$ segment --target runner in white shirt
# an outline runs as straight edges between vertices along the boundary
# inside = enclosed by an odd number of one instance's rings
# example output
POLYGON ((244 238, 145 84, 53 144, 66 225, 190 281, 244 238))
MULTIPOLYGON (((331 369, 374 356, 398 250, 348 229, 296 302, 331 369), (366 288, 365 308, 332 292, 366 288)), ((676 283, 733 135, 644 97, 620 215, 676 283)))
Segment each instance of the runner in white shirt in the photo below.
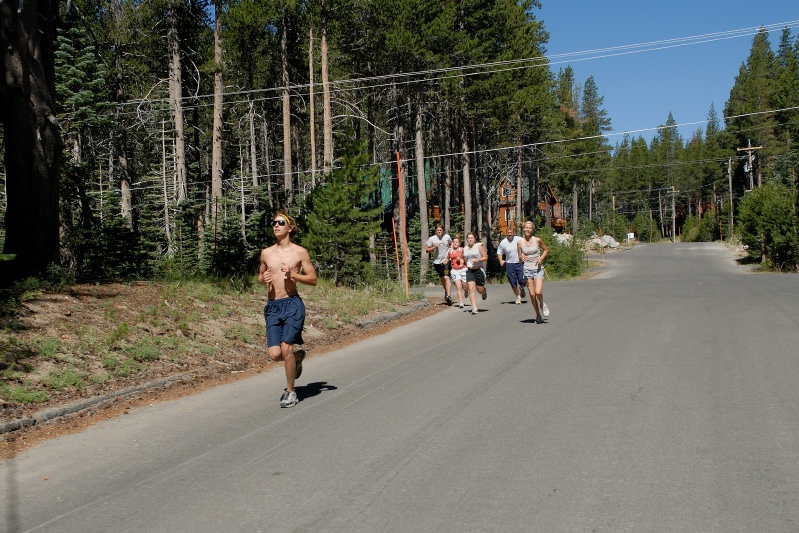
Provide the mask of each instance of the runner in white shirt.
POLYGON ((451 291, 451 282, 449 268, 449 259, 448 255, 450 247, 452 241, 449 235, 445 233, 443 224, 437 223, 435 226, 435 234, 428 239, 425 244, 427 253, 434 252, 434 267, 440 278, 441 283, 445 291, 445 301, 448 306, 452 306, 451 291))
POLYGON ((467 233, 467 244, 464 248, 463 256, 466 263, 467 271, 466 276, 467 284, 469 291, 469 298, 473 308, 470 314, 477 315, 478 313, 476 294, 480 293, 482 300, 486 300, 487 296, 485 267, 488 259, 488 254, 482 244, 478 242, 474 232, 467 233))
POLYGON ((497 255, 501 266, 505 267, 507 277, 515 297, 515 303, 518 305, 522 303, 521 300, 525 295, 524 285, 525 285, 523 265, 518 256, 518 243, 522 237, 515 235, 515 227, 509 224, 506 234, 506 238, 501 241, 497 249, 497 255))

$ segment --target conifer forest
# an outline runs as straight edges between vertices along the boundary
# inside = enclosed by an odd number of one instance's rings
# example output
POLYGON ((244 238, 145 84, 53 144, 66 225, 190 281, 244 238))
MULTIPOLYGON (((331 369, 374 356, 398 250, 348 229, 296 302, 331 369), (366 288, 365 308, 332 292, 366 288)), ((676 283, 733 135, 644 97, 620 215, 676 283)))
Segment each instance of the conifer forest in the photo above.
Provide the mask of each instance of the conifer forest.
POLYGON ((549 36, 539 0, 4 0, 0 5, 0 122, 0 181, 0 272, 5 280, 59 274, 76 280, 157 279, 250 275, 257 270, 259 251, 273 241, 270 222, 277 209, 287 209, 299 222, 298 242, 309 249, 321 275, 352 286, 366 280, 400 280, 406 275, 399 262, 407 254, 411 283, 431 279, 423 244, 439 219, 452 235, 475 231, 492 255, 507 225, 534 218, 542 233, 571 232, 574 246, 596 232, 622 239, 630 232, 640 241, 735 239, 746 244, 753 259, 774 270, 795 271, 799 260, 799 237, 796 212, 799 153, 799 42, 789 28, 752 33, 750 53, 729 76, 729 98, 719 110, 708 101, 707 121, 688 138, 682 138, 669 111, 651 141, 635 135, 607 136, 614 128, 595 78, 577 79, 571 67, 554 69, 546 55, 549 36))

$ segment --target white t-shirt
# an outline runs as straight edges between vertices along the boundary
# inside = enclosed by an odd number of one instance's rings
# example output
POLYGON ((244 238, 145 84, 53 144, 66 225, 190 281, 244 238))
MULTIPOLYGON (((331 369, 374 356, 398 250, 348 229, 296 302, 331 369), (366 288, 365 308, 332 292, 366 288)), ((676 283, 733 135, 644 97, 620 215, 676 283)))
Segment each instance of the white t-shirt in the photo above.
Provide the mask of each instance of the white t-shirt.
POLYGON ((452 241, 449 235, 445 234, 440 238, 435 234, 426 241, 426 247, 437 246, 437 249, 433 252, 434 256, 434 264, 440 264, 448 262, 448 252, 452 241))
POLYGON ((502 240, 497 249, 497 255, 504 255, 505 262, 510 263, 519 263, 520 261, 518 254, 518 242, 523 238, 519 236, 514 236, 510 242, 507 237, 502 240))

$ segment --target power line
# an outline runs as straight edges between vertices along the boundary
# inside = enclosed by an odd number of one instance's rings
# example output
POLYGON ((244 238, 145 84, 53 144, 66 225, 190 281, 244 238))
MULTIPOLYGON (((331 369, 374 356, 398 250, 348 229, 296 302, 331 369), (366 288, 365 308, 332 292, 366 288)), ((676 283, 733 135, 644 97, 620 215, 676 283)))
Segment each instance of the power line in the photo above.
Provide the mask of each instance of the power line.
MULTIPOLYGON (((799 27, 799 20, 795 20, 761 26, 671 39, 567 53, 450 67, 337 80, 328 83, 334 89, 351 85, 358 85, 358 89, 363 90, 410 83, 424 83, 457 77, 489 74, 525 68, 534 68, 564 63, 571 61, 586 61, 636 53, 648 52, 750 36, 758 33, 761 29, 770 30, 799 27), (376 83, 372 85, 362 85, 368 82, 385 82, 389 83, 376 83)), ((274 92, 308 90, 311 84, 292 84, 285 86, 237 91, 223 92, 221 96, 236 96, 274 92)), ((139 99, 126 101, 123 105, 138 105, 144 102, 159 102, 168 103, 170 98, 162 99, 139 99)), ((196 100, 215 97, 212 93, 181 98, 185 100, 196 100)), ((313 87, 321 89, 323 83, 314 83, 313 87)))

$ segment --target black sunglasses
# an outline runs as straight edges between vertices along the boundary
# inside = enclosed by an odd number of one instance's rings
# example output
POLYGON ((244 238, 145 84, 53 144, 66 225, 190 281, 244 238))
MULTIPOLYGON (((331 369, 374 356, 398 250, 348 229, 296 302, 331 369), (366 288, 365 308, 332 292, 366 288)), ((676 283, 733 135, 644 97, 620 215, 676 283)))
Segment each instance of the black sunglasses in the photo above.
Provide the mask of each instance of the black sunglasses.
POLYGON ((272 221, 272 226, 277 225, 281 226, 281 227, 286 225, 286 221, 285 220, 277 219, 272 221))

